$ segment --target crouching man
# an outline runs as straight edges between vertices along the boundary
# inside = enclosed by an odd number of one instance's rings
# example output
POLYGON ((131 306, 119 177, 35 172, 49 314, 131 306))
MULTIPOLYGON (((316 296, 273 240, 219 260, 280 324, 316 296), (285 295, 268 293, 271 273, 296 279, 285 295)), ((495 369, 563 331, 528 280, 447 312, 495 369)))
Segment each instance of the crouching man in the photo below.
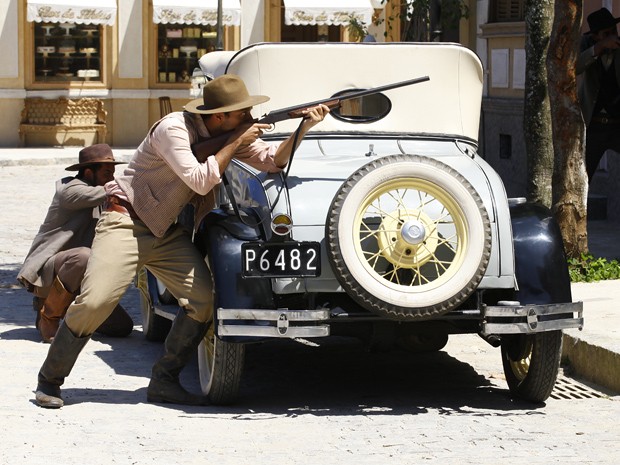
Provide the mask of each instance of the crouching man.
MULTIPOLYGON (((40 228, 18 275, 18 281, 34 294, 33 307, 37 313, 35 323, 43 342, 48 343, 52 341, 67 310, 79 290, 90 254, 96 223, 100 215, 105 196, 104 184, 113 179, 115 165, 120 163, 115 160, 111 148, 106 144, 98 144, 82 149, 79 153, 79 163, 71 165, 65 170, 78 172, 75 177, 68 176, 56 182, 56 191, 44 221, 40 228)), ((133 321, 123 308, 118 304, 109 317, 97 329, 98 333, 109 336, 122 337, 129 335, 133 329, 133 321)))

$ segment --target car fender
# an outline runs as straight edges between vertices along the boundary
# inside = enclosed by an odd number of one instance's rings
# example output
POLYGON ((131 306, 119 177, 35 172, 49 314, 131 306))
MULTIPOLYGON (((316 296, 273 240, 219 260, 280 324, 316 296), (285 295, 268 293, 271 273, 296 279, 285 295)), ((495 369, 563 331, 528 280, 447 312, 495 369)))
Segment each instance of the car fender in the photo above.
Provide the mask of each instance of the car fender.
POLYGON ((515 261, 515 273, 518 287, 517 300, 524 304, 536 304, 563 303, 572 301, 569 272, 560 229, 549 209, 539 204, 522 202, 510 205, 515 261))
POLYGON ((260 238, 259 232, 254 228, 241 222, 236 216, 230 216, 224 213, 215 211, 209 214, 197 232, 194 241, 196 245, 206 257, 212 272, 215 291, 215 299, 214 308, 274 308, 270 278, 242 278, 242 266, 241 247, 242 243, 260 238))

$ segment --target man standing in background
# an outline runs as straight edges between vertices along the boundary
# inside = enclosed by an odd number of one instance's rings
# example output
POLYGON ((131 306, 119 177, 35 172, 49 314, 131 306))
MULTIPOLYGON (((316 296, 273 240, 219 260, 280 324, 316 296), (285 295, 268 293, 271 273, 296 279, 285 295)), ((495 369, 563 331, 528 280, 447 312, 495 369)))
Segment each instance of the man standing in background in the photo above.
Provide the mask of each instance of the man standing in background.
POLYGON ((605 151, 610 149, 620 153, 620 41, 617 30, 617 24, 620 18, 614 18, 610 11, 604 7, 588 15, 587 20, 590 30, 584 35, 580 48, 580 54, 577 61, 577 74, 581 76, 578 92, 584 120, 586 124, 586 168, 590 183, 605 151))

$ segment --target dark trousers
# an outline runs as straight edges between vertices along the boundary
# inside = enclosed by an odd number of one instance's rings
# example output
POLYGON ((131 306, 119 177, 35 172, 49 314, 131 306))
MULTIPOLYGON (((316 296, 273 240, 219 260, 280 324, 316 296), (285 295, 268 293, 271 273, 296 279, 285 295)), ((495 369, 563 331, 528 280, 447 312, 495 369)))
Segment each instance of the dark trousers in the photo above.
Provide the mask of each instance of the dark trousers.
POLYGON ((91 250, 87 247, 78 247, 57 253, 54 257, 54 272, 63 284, 66 290, 72 293, 76 293, 79 289, 84 275, 91 250))
POLYGON ((591 181, 602 157, 606 150, 610 149, 620 153, 620 120, 616 120, 605 123, 598 121, 592 121, 587 129, 586 136, 586 168, 588 176, 588 180, 591 181))
MULTIPOLYGON (((77 247, 59 252, 51 257, 45 267, 53 265, 53 278, 58 278, 68 292, 73 293, 79 291, 80 285, 84 275, 91 251, 89 247, 77 247)), ((50 290, 50 286, 45 287, 34 287, 33 292, 35 296, 42 299, 46 298, 50 290)))

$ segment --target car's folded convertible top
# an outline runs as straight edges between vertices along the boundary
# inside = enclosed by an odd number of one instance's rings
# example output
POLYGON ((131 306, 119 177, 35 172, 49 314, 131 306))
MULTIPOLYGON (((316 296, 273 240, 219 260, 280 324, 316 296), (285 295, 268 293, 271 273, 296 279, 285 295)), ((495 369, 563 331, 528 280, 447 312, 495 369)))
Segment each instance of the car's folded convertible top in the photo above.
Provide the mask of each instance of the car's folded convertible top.
MULTIPOLYGON (((442 45, 402 43, 374 43, 362 44, 332 43, 319 44, 263 43, 247 47, 231 57, 225 71, 242 77, 251 93, 271 96, 270 101, 255 108, 253 116, 259 116, 270 111, 324 98, 346 89, 364 89, 429 75, 430 81, 415 85, 415 89, 401 88, 385 92, 394 105, 387 118, 365 125, 364 132, 449 134, 477 141, 482 91, 482 66, 477 56, 470 50, 457 44, 442 45)), ((321 132, 351 132, 352 125, 330 118, 315 129, 321 132)), ((202 69, 215 74, 222 71, 222 65, 201 60, 202 69)), ((295 129, 297 121, 279 122, 275 131, 287 133, 295 129)))

